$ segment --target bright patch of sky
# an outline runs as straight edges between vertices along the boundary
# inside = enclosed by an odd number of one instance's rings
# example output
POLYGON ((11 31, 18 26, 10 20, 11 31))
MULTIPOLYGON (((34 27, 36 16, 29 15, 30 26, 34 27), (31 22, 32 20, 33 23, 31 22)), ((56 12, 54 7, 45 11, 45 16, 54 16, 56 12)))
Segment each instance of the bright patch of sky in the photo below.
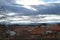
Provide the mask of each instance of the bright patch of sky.
POLYGON ((60 0, 43 0, 44 2, 51 3, 60 3, 60 0))
POLYGON ((15 13, 9 13, 6 15, 11 16, 15 15, 15 13))
POLYGON ((22 7, 29 9, 33 11, 37 11, 38 10, 28 5, 36 5, 45 4, 45 3, 39 0, 16 0, 16 2, 14 3, 19 4, 25 5, 22 7))
POLYGON ((58 1, 60 0, 42 0, 45 2, 51 2, 58 1))
POLYGON ((17 5, 18 4, 27 5, 39 5, 40 3, 43 4, 43 2, 41 2, 38 0, 16 0, 17 5))
POLYGON ((37 11, 38 10, 34 8, 29 5, 46 5, 48 3, 60 3, 60 0, 15 0, 15 3, 19 5, 23 5, 23 7, 29 9, 33 11, 37 11))
POLYGON ((38 10, 30 6, 23 6, 23 7, 33 11, 37 11, 38 10))
POLYGON ((59 3, 60 1, 60 0, 16 0, 15 4, 16 3, 17 4, 28 5, 37 5, 49 3, 57 3, 55 2, 59 3))

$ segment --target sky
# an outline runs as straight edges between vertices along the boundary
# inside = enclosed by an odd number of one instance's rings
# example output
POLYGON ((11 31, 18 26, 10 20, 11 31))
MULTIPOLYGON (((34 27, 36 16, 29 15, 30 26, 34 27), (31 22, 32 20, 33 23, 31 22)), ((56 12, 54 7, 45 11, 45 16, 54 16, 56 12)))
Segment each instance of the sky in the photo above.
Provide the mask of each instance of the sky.
POLYGON ((59 3, 60 0, 16 0, 16 2, 14 3, 25 5, 37 5, 49 3, 59 3))
POLYGON ((16 23, 22 23, 23 25, 23 23, 27 24, 30 23, 28 24, 33 23, 47 23, 56 22, 60 22, 60 0, 0 0, 0 22, 1 22, 5 23, 3 22, 13 23, 11 24, 16 23))

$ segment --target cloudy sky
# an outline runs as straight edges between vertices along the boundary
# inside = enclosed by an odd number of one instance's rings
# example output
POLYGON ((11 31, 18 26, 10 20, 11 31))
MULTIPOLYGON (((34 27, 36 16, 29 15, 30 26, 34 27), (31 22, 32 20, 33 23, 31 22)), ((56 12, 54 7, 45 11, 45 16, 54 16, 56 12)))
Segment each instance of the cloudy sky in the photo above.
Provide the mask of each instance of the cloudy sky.
POLYGON ((60 0, 0 0, 0 22, 4 22, 17 23, 47 23, 56 22, 60 22, 60 0))

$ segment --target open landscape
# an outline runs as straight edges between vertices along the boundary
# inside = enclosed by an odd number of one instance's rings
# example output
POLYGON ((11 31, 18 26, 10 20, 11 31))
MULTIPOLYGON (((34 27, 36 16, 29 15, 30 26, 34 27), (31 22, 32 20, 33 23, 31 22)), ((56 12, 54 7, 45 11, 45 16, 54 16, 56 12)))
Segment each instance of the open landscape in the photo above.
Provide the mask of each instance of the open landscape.
POLYGON ((0 25, 0 39, 3 40, 46 40, 44 39, 49 40, 53 40, 51 39, 59 40, 60 38, 60 23, 56 24, 49 24, 43 23, 39 25, 15 25, 17 24, 13 25, 6 25, 8 26, 4 25, 0 25))
POLYGON ((0 40, 60 40, 60 0, 0 0, 0 40))

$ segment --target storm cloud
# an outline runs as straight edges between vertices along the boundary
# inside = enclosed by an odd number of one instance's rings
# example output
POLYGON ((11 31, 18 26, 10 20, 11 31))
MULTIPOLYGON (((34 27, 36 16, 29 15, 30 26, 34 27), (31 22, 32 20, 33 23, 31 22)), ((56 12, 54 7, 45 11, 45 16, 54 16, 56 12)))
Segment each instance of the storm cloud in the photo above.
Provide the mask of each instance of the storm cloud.
MULTIPOLYGON (((10 20, 11 23, 18 22, 18 19, 20 22, 24 23, 24 22, 28 23, 28 22, 37 22, 37 20, 38 20, 38 23, 43 20, 46 20, 45 22, 48 22, 48 21, 51 22, 51 19, 52 21, 56 21, 56 20, 60 21, 60 19, 57 18, 58 15, 60 15, 60 3, 59 3, 60 1, 59 0, 54 0, 52 1, 52 0, 48 1, 47 0, 44 1, 44 0, 43 1, 42 0, 38 0, 39 1, 35 0, 35 2, 31 0, 30 2, 32 2, 30 5, 29 0, 28 1, 25 0, 25 1, 23 0, 23 1, 20 0, 2 0, 0 1, 0 18, 2 18, 2 19, 0 19, 1 23, 2 21, 6 21, 8 19, 8 22, 10 20), (56 16, 50 16, 50 17, 48 16, 47 15, 56 15, 56 16), (50 20, 48 20, 44 18, 50 18, 50 20), (16 3, 21 1, 21 3, 16 3), (43 16, 43 15, 46 15, 46 16, 43 16), (14 18, 11 20, 11 18, 14 18), (34 18, 35 20, 33 21, 34 18), (21 20, 19 20, 21 18, 21 20), (27 18, 26 20, 25 18, 27 18), (37 4, 36 1, 37 1, 37 4), (41 15, 41 16, 38 16, 41 15), (24 1, 24 3, 23 2, 24 1), (3 15, 1 16, 1 15, 3 15), (28 16, 26 17, 26 16, 28 16), (36 19, 38 19, 36 20, 36 19), (55 20, 55 19, 57 19, 55 20), (39 2, 39 3, 38 2, 39 2), (41 3, 40 2, 41 2, 41 3), (36 3, 36 4, 35 4, 36 3), (55 17, 55 18, 54 18, 55 17), (54 18, 54 19, 53 18, 54 18), (17 20, 16 20, 17 19, 17 20), (31 19, 32 19, 32 20, 31 19)), ((60 17, 60 16, 59 16, 60 17)))

